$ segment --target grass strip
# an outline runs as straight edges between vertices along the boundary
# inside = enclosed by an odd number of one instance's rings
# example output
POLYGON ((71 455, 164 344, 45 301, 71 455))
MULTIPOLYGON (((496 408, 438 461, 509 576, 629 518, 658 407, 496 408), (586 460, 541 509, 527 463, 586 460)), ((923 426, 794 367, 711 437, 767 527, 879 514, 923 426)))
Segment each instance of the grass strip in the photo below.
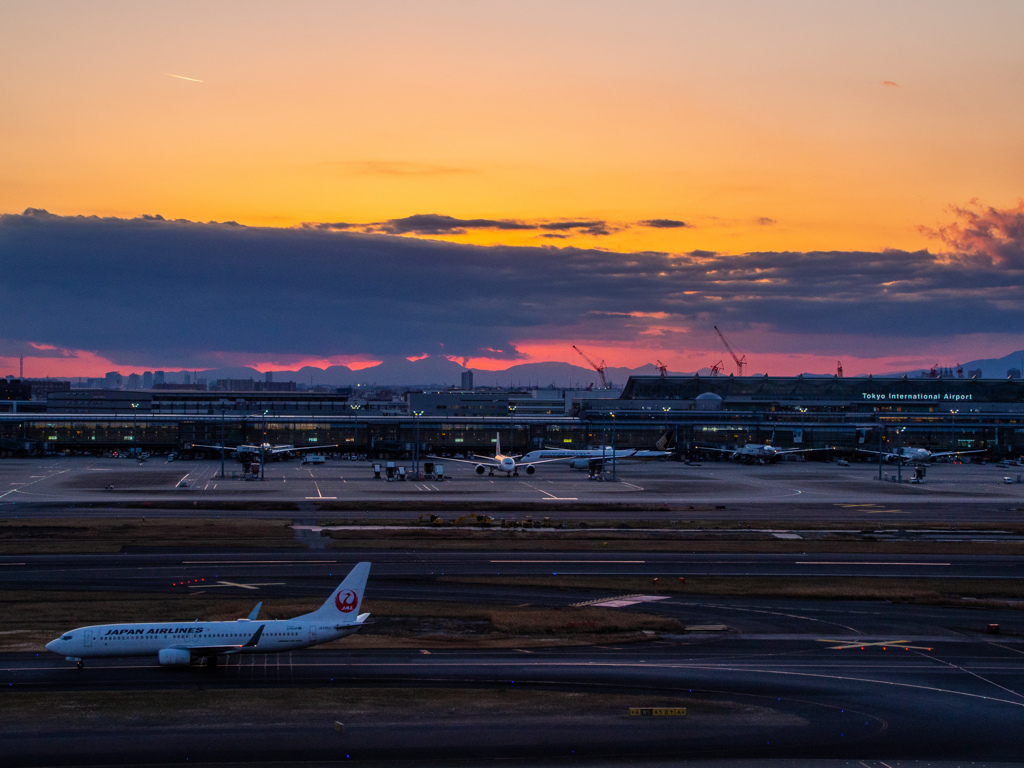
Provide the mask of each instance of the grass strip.
POLYGON ((127 517, 123 518, 77 518, 22 520, 0 520, 0 553, 19 555, 64 553, 119 552, 125 547, 236 548, 286 548, 303 546, 296 541, 290 520, 217 518, 166 518, 127 517))
POLYGON ((270 688, 250 687, 239 689, 203 687, 207 670, 184 670, 182 674, 196 677, 196 690, 11 692, 0 698, 0 734, 66 732, 79 729, 102 731, 181 728, 190 730, 223 727, 308 727, 312 722, 330 731, 338 721, 350 727, 362 724, 435 724, 440 722, 572 718, 629 718, 629 707, 687 708, 687 721, 721 717, 753 722, 770 721, 789 725, 791 717, 763 707, 679 696, 552 691, 511 688, 366 688, 348 684, 329 687, 270 688))
MULTIPOLYGON (((366 603, 372 618, 358 635, 338 641, 338 647, 415 647, 472 643, 482 646, 499 647, 536 642, 543 644, 583 644, 597 639, 623 641, 650 633, 682 631, 681 625, 674 619, 632 611, 626 612, 587 607, 494 607, 458 602, 373 600, 366 603)), ((26 627, 30 630, 0 631, 0 651, 42 651, 44 644, 70 628, 99 624, 164 621, 233 620, 247 615, 254 602, 214 597, 206 594, 187 596, 163 595, 159 596, 109 592, 54 593, 26 591, 0 592, 0 610, 5 626, 26 627)), ((266 599, 260 613, 262 619, 289 618, 317 609, 322 600, 316 599, 266 599)))

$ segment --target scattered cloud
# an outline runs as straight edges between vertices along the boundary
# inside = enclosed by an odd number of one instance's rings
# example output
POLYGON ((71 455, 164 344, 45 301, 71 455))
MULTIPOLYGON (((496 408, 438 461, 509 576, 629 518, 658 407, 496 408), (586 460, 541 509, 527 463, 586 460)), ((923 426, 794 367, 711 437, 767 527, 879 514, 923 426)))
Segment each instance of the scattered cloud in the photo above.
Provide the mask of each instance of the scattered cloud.
POLYGON ((941 242, 950 249, 952 254, 972 256, 987 260, 995 266, 1019 269, 1024 268, 1024 200, 1018 200, 1015 207, 1000 209, 984 205, 975 198, 964 206, 951 206, 950 211, 955 217, 954 221, 934 228, 920 227, 922 233, 941 242))
POLYGON ((778 223, 775 219, 767 217, 760 217, 755 220, 757 225, 764 226, 772 226, 778 223))
POLYGON ((638 222, 642 226, 656 228, 682 228, 690 226, 686 222, 670 219, 659 218, 657 219, 651 219, 638 222))
MULTIPOLYGON (((753 338, 762 350, 880 355, 956 337, 981 336, 1024 326, 1024 203, 1000 210, 976 202, 952 209, 954 221, 929 231, 949 252, 757 252, 734 256, 699 250, 684 254, 622 253, 594 248, 485 246, 367 234, 340 223, 287 230, 145 218, 61 217, 38 210, 0 217, 0 306, 5 307, 0 356, 81 356, 81 350, 124 365, 152 365, 157 361, 192 367, 218 367, 224 359, 379 359, 420 356, 443 345, 444 354, 457 358, 522 359, 519 343, 558 345, 573 337, 594 345, 627 347, 643 338, 676 348, 693 347, 692 336, 717 324, 751 348, 753 338)), ((527 222, 430 216, 392 220, 392 232, 431 233, 498 225, 530 226, 547 238, 606 226, 592 219, 527 222)))
POLYGON ((436 214, 419 214, 364 226, 363 232, 399 235, 411 234, 422 235, 445 235, 464 234, 471 229, 502 230, 526 230, 535 229, 533 225, 511 220, 475 219, 462 219, 436 214))
POLYGON ((574 230, 578 233, 602 236, 611 234, 612 231, 617 231, 617 228, 610 226, 606 221, 557 221, 537 224, 536 228, 543 230, 558 231, 558 232, 574 230))
POLYGON ((888 80, 882 81, 881 85, 888 87, 901 87, 896 82, 888 80))
POLYGON ((471 230, 523 231, 573 231, 578 234, 607 235, 619 229, 604 221, 546 220, 532 222, 507 219, 463 219, 440 214, 417 214, 411 216, 364 224, 340 223, 304 223, 302 228, 336 231, 357 231, 369 234, 436 236, 464 235, 471 230))

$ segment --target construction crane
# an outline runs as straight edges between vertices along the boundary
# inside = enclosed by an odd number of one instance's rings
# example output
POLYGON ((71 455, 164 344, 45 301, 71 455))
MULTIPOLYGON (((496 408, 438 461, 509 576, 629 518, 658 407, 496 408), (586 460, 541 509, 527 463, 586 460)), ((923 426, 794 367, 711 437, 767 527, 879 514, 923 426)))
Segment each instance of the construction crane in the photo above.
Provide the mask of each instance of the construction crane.
POLYGON ((665 365, 660 359, 656 361, 656 366, 659 372, 661 377, 667 377, 668 369, 667 365, 665 365))
POLYGON ((736 363, 738 375, 743 376, 743 367, 747 362, 745 356, 739 357, 729 344, 720 330, 714 325, 714 329, 720 338, 728 352, 736 363))
POLYGON ((724 361, 720 360, 712 366, 711 365, 710 372, 710 376, 717 376, 721 373, 724 361))
POLYGON ((841 361, 837 361, 837 375, 838 379, 843 377, 843 369, 841 361))
POLYGON ((572 345, 574 350, 599 374, 602 388, 607 389, 608 387, 605 375, 605 369, 606 367, 603 359, 599 365, 592 360, 579 348, 576 345, 572 345))

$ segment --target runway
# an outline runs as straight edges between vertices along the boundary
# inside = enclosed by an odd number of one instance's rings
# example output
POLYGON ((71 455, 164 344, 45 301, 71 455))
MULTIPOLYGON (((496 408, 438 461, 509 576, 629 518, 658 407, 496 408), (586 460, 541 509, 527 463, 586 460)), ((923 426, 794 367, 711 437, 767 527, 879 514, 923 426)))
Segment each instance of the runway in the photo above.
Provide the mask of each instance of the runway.
POLYGON ((918 644, 839 649, 833 641, 774 639, 699 642, 662 641, 641 646, 519 651, 308 651, 279 656, 243 657, 217 669, 160 669, 150 660, 94 661, 81 673, 58 659, 20 655, 2 661, 0 681, 10 693, 154 690, 265 690, 269 688, 328 689, 338 692, 336 707, 312 722, 292 723, 284 712, 273 722, 216 723, 207 728, 176 727, 173 713, 160 725, 135 725, 132 740, 124 740, 114 725, 61 735, 57 750, 47 735, 58 723, 5 738, 5 752, 12 766, 73 758, 72 762, 140 760, 133 741, 141 738, 162 762, 200 762, 223 759, 274 761, 301 754, 303 760, 336 760, 340 748, 353 759, 407 759, 558 758, 803 758, 987 760, 1017 761, 1023 747, 1020 648, 991 642, 918 644), (396 720, 384 712, 347 710, 346 693, 364 685, 437 690, 521 691, 573 693, 596 704, 586 716, 553 717, 466 707, 462 698, 454 716, 440 706, 452 697, 438 693, 438 707, 422 706, 396 720), (622 701, 641 706, 651 698, 677 701, 688 710, 685 718, 631 718, 622 701), (601 702, 612 693, 623 697, 615 707, 601 702))
POLYGON ((233 589, 239 595, 253 590, 262 594, 302 594, 308 583, 324 585, 359 560, 373 561, 373 581, 434 580, 444 577, 519 576, 562 576, 621 577, 634 576, 672 580, 696 576, 930 578, 1024 580, 1024 555, 938 554, 778 553, 737 553, 564 550, 542 551, 492 549, 477 551, 435 549, 406 551, 354 546, 341 551, 282 551, 130 552, 114 554, 42 555, 0 555, 0 582, 6 589, 66 589, 70 583, 77 589, 168 591, 202 579, 203 589, 233 589), (250 589, 246 582, 258 582, 259 590, 250 589))

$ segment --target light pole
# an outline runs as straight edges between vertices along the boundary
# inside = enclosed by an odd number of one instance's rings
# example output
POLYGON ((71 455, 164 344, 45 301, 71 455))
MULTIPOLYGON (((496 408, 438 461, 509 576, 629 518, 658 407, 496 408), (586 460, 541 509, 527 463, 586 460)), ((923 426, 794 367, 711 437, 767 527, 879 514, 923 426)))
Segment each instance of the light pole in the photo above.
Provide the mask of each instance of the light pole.
POLYGON ((952 436, 951 434, 952 442, 952 451, 955 452, 957 451, 957 446, 955 426, 955 417, 958 412, 958 409, 951 409, 950 411, 952 419, 952 436))
POLYGON ((514 416, 517 406, 513 405, 508 406, 510 418, 510 432, 508 450, 510 454, 513 453, 514 435, 514 416))
POLYGON ((413 411, 415 428, 414 461, 414 477, 417 481, 419 478, 419 463, 420 425, 419 418, 423 415, 424 411, 421 410, 417 411, 413 411))
POLYGON ((883 437, 885 428, 880 418, 878 420, 879 444, 878 450, 879 472, 878 479, 882 481, 883 475, 883 437))
POLYGON ((600 479, 603 479, 605 468, 607 444, 607 413, 602 413, 602 444, 601 448, 602 452, 601 456, 602 456, 600 471, 600 479))
POLYGON ((901 442, 901 435, 905 427, 899 427, 896 429, 897 439, 897 470, 898 482, 902 483, 902 468, 903 458, 901 442))
POLYGON ((354 418, 353 451, 354 455, 358 455, 358 413, 361 407, 362 406, 358 404, 349 405, 355 414, 354 418))
POLYGON ((139 403, 133 403, 131 404, 133 416, 132 451, 136 458, 141 458, 141 452, 137 446, 137 408, 139 407, 139 403))
POLYGON ((219 408, 222 417, 221 426, 221 439, 220 444, 221 452, 221 471, 220 476, 223 480, 225 476, 225 420, 226 408, 219 408))
POLYGON ((616 430, 615 413, 611 411, 610 416, 612 420, 612 441, 611 445, 612 453, 612 482, 616 481, 616 430))
POLYGON ((263 413, 263 432, 260 449, 260 481, 264 480, 265 451, 267 446, 267 416, 270 410, 265 410, 263 413))

